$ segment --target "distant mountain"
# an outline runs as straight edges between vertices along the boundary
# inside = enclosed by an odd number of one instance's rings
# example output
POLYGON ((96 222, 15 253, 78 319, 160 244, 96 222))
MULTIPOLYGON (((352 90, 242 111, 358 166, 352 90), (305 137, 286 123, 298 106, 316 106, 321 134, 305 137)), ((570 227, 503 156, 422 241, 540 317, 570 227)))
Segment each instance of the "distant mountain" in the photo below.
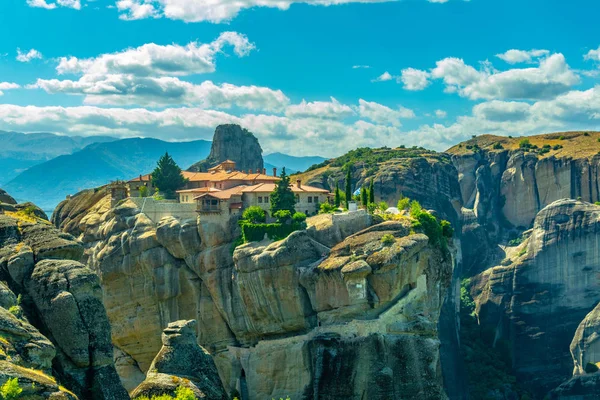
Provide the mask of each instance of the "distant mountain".
POLYGON ((286 172, 290 173, 303 172, 311 166, 315 164, 319 164, 326 160, 326 158, 317 156, 296 157, 277 152, 263 156, 265 163, 277 167, 280 171, 282 167, 286 167, 286 172))
POLYGON ((0 131, 0 185, 10 181, 26 169, 54 158, 61 155, 70 154, 83 148, 93 143, 102 143, 117 140, 116 138, 105 136, 92 136, 88 137, 72 136, 63 136, 50 133, 26 133, 0 131))
POLYGON ((60 156, 38 165, 32 166, 2 187, 18 201, 32 201, 46 211, 50 211, 69 194, 73 194, 83 189, 96 187, 117 179, 130 179, 141 174, 149 173, 155 168, 158 158, 167 151, 183 169, 206 157, 210 150, 211 142, 202 140, 187 142, 167 142, 155 139, 133 138, 92 144, 72 154, 60 156))

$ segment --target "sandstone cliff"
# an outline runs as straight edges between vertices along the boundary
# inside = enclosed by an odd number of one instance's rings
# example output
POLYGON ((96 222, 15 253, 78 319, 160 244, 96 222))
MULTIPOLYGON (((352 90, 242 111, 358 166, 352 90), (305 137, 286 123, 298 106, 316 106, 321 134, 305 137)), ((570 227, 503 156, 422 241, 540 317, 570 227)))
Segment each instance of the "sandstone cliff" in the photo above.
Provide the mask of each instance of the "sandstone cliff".
POLYGON ((264 164, 262 156, 262 149, 257 139, 252 133, 238 125, 231 124, 217 126, 213 139, 210 153, 207 159, 191 166, 187 171, 197 172, 204 171, 226 160, 231 160, 236 162, 236 169, 242 171, 246 171, 250 170, 257 171, 264 169, 264 164))
POLYGON ((125 386, 131 390, 140 383, 161 348, 160 333, 171 321, 197 319, 198 343, 212 354, 225 389, 243 399, 277 398, 281 397, 333 399, 350 398, 377 399, 442 399, 446 397, 442 382, 438 329, 439 314, 451 280, 453 267, 451 253, 429 243, 425 234, 411 234, 410 221, 382 223, 374 226, 366 213, 343 216, 324 215, 309 219, 309 230, 294 233, 282 241, 247 244, 232 250, 232 242, 238 236, 237 225, 165 218, 156 226, 132 203, 125 201, 111 209, 109 197, 97 198, 94 193, 85 192, 60 205, 53 219, 61 228, 78 236, 85 248, 82 260, 100 276, 104 296, 104 302, 112 327, 112 338, 121 360, 117 367, 125 386), (384 244, 381 239, 386 233, 395 236, 393 243, 384 244))
POLYGON ((79 399, 127 399, 127 393, 120 384, 113 362, 113 350, 110 338, 110 326, 102 303, 100 281, 96 274, 79 262, 84 248, 70 235, 59 231, 41 216, 46 216, 31 205, 16 205, 10 209, 5 208, 0 216, 0 281, 5 282, 0 284, 0 382, 16 376, 23 390, 23 395, 35 398, 79 399))
POLYGON ((514 370, 540 397, 558 385, 570 375, 573 367, 569 346, 579 324, 600 299, 600 287, 597 282, 600 269, 598 246, 600 207, 575 200, 561 200, 551 204, 538 213, 528 239, 518 247, 508 252, 504 265, 491 268, 474 279, 476 283, 473 292, 477 305, 477 312, 481 325, 494 330, 494 342, 503 339, 509 341, 514 370))

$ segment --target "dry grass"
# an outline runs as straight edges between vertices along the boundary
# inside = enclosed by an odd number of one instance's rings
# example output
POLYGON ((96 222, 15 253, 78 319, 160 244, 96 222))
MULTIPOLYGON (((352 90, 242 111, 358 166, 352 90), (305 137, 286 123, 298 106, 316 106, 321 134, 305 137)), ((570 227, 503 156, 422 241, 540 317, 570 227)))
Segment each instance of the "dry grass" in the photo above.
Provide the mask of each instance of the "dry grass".
POLYGON ((519 144, 522 139, 528 139, 531 145, 535 145, 541 148, 545 145, 555 146, 559 144, 563 148, 556 150, 551 149, 548 153, 537 155, 541 158, 550 156, 561 157, 584 158, 592 157, 600 152, 600 132, 586 131, 578 131, 576 132, 560 132, 540 135, 516 137, 511 138, 502 136, 488 135, 484 135, 478 136, 453 147, 446 151, 451 154, 460 155, 473 153, 473 149, 467 149, 467 146, 472 146, 476 145, 480 148, 491 151, 515 150, 519 148, 519 144), (493 146, 498 143, 502 145, 503 149, 494 149, 493 146))

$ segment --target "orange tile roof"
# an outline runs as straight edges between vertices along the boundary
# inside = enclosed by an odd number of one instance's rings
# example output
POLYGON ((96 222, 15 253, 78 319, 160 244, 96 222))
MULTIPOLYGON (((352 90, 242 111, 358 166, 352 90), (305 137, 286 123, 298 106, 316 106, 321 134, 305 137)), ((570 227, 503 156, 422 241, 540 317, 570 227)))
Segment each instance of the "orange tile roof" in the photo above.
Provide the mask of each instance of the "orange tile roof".
POLYGON ((211 187, 203 187, 201 188, 197 188, 181 190, 176 191, 176 193, 200 193, 215 192, 219 192, 223 190, 211 187))
POLYGON ((194 197, 194 200, 208 196, 216 198, 222 200, 226 200, 230 199, 233 195, 242 195, 244 189, 249 186, 243 185, 232 188, 220 191, 204 193, 198 196, 194 197))
MULTIPOLYGON (((244 181, 253 182, 257 181, 276 182, 280 180, 280 177, 266 175, 259 173, 248 174, 240 171, 234 171, 228 172, 224 171, 204 172, 194 172, 182 171, 182 175, 191 182, 212 182, 235 181, 244 181)), ((150 174, 142 176, 143 181, 150 181, 150 174)), ((137 177, 127 182, 139 182, 141 178, 137 177)))
MULTIPOLYGON (((255 185, 249 186, 242 191, 245 193, 253 192, 258 193, 268 193, 273 192, 276 186, 274 183, 263 183, 255 185)), ((293 193, 322 193, 326 194, 330 191, 323 189, 314 187, 306 185, 301 185, 300 189, 297 185, 289 185, 293 193)))

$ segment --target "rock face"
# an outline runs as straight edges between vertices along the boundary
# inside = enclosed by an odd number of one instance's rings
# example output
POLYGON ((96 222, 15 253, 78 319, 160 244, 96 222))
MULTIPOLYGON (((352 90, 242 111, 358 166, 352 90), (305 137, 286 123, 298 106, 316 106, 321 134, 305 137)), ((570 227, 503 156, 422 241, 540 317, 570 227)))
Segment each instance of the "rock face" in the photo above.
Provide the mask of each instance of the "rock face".
POLYGON ((598 238, 600 231, 600 207, 574 200, 560 200, 546 207, 537 215, 530 238, 508 257, 513 261, 510 265, 491 268, 476 278, 475 298, 478 305, 478 315, 481 324, 494 329, 497 340, 505 339, 511 343, 513 367, 519 377, 542 396, 567 378, 573 369, 569 345, 579 324, 600 300, 598 238))
POLYGON ((551 398, 555 399, 574 400, 588 400, 597 399, 600 392, 600 372, 585 372, 587 364, 596 364, 600 362, 600 302, 584 319, 578 327, 570 347, 574 365, 573 376, 570 380, 564 383, 551 393, 551 398))
MULTIPOLYGON (((77 235, 85 247, 83 259, 101 278, 105 305, 113 330, 113 341, 121 357, 132 357, 127 369, 119 370, 124 383, 132 385, 131 366, 136 365, 151 378, 153 359, 163 344, 156 339, 171 321, 197 319, 198 343, 212 354, 225 390, 243 400, 281 397, 335 399, 358 395, 365 399, 442 399, 446 397, 443 389, 438 328, 440 312, 451 280, 453 267, 451 253, 430 244, 425 234, 412 234, 409 220, 372 225, 370 217, 364 213, 309 219, 309 228, 278 242, 265 241, 239 246, 232 252, 232 242, 239 234, 237 223, 225 224, 165 218, 156 227, 133 203, 125 202, 112 209, 106 196, 90 207, 82 217, 70 204, 60 205, 59 210, 71 209, 74 217, 55 222, 77 235), (387 234, 395 238, 392 243, 383 244, 382 237, 387 234)), ((168 372, 174 377, 184 372, 168 372)))
POLYGON ((8 283, 8 287, 0 284, 0 330, 1 340, 0 383, 11 377, 17 377, 24 390, 24 394, 37 395, 43 398, 77 398, 74 394, 58 387, 57 380, 82 399, 127 399, 128 395, 121 385, 112 360, 111 330, 102 301, 102 295, 98 276, 77 261, 82 256, 83 248, 71 235, 59 231, 34 213, 17 212, 0 215, 0 280, 8 283))
POLYGON ((174 395, 177 388, 181 386, 191 389, 197 398, 209 400, 226 400, 227 396, 219 377, 217 369, 212 358, 208 352, 197 344, 196 329, 196 320, 178 321, 170 323, 162 335, 163 346, 153 361, 145 381, 132 392, 132 397, 145 396, 150 397, 165 394, 174 395))
POLYGON ((15 204, 17 204, 17 202, 5 191, 1 189, 0 190, 0 203, 15 204))
POLYGON ((262 149, 257 139, 252 133, 238 125, 231 124, 217 126, 213 139, 210 153, 207 159, 191 166, 188 170, 194 172, 207 171, 207 169, 227 160, 231 160, 236 162, 236 169, 242 171, 262 171, 264 164, 262 156, 262 149))

